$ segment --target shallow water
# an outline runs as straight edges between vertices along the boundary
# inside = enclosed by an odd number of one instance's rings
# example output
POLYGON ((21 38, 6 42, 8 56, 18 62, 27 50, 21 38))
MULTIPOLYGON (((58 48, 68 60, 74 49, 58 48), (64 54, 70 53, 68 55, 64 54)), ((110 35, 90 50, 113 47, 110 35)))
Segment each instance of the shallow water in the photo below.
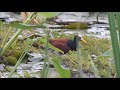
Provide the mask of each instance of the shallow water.
MULTIPOLYGON (((63 15, 59 16, 57 20, 56 18, 56 21, 69 22, 77 22, 75 21, 89 22, 91 25, 92 23, 91 28, 85 29, 75 30, 77 29, 49 29, 52 31, 62 31, 64 32, 59 32, 59 34, 63 33, 68 34, 78 34, 82 36, 85 35, 91 36, 95 36, 101 38, 108 38, 109 40, 110 36, 110 33, 108 29, 109 28, 108 21, 106 14, 104 14, 100 15, 99 20, 99 22, 102 22, 106 24, 94 24, 94 21, 96 21, 96 19, 95 15, 91 16, 87 13, 86 12, 84 13, 75 13, 77 14, 73 13, 63 13, 63 15)), ((17 73, 23 75, 24 71, 27 70, 29 74, 30 73, 34 73, 34 75, 31 74, 31 75, 39 78, 40 72, 43 67, 42 64, 43 66, 43 62, 41 65, 41 62, 37 62, 37 60, 38 59, 35 59, 40 57, 35 57, 34 55, 34 59, 36 62, 34 62, 26 64, 21 63, 17 69, 17 73), (37 74, 37 75, 35 74, 36 72, 37 74)), ((56 77, 60 77, 59 76, 55 69, 51 68, 50 69, 49 75, 48 77, 52 78, 56 77)), ((45 33, 45 29, 39 28, 35 29, 35 31, 41 35, 46 35, 45 33)), ((0 74, 1 72, 1 77, 4 78, 6 78, 8 74, 8 72, 2 73, 1 71, 0 74)), ((57 25, 43 24, 49 27, 60 27, 60 25, 57 25)), ((3 66, 1 64, 0 66, 0 70, 3 70, 3 66)), ((13 76, 16 77, 18 76, 13 76)), ((33 57, 32 58, 33 60, 33 57)))
MULTIPOLYGON (((110 33, 108 29, 109 29, 109 27, 107 13, 100 13, 99 16, 99 20, 100 24, 93 23, 96 22, 96 15, 89 15, 89 12, 82 12, 84 13, 76 12, 77 13, 73 12, 65 12, 61 14, 57 17, 56 21, 59 22, 79 22, 77 21, 82 22, 88 22, 90 25, 91 23, 90 28, 84 29, 78 29, 80 30, 76 29, 49 29, 52 31, 64 31, 65 34, 77 34, 75 33, 82 35, 80 36, 86 35, 91 36, 95 36, 101 38, 110 38, 110 33)), ((61 25, 57 25, 43 24, 49 27, 61 27, 61 25)), ((40 33, 41 34, 45 33, 44 32, 44 29, 37 28, 39 29, 35 30, 40 33)), ((61 34, 61 32, 58 33, 61 34)))

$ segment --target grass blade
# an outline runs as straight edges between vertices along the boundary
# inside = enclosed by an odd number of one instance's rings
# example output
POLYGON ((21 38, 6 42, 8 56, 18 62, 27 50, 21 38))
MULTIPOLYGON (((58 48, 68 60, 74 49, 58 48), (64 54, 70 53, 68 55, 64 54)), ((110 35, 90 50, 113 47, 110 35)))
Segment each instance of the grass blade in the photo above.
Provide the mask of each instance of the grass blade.
MULTIPOLYGON (((119 53, 120 55, 120 50, 118 40, 118 36, 116 28, 115 20, 114 15, 115 15, 114 12, 108 12, 108 17, 109 21, 110 31, 111 38, 113 51, 115 63, 116 69, 116 74, 117 72, 116 76, 117 74, 117 78, 120 78, 120 57, 119 53)), ((118 29, 118 31, 119 31, 119 30, 118 29)))
MULTIPOLYGON (((1 53, 0 53, 2 56, 5 52, 16 39, 20 33, 21 33, 23 29, 18 29, 17 31, 12 37, 5 45, 3 48, 1 53)), ((27 20, 23 23, 26 24, 27 24, 36 16, 37 12, 33 13, 27 18, 27 20)))
POLYGON ((70 78, 70 71, 62 67, 60 61, 58 57, 56 57, 50 61, 52 62, 52 63, 61 77, 62 78, 70 78))
POLYGON ((48 43, 49 37, 49 31, 48 29, 46 33, 47 35, 46 43, 45 50, 45 55, 47 56, 45 56, 43 69, 41 75, 42 78, 46 78, 48 73, 49 65, 48 56, 48 50, 49 46, 48 45, 49 41, 48 43), (47 62, 48 64, 46 64, 47 62), (47 65, 47 67, 45 66, 47 65))
POLYGON ((27 52, 32 45, 34 41, 28 38, 27 40, 26 38, 26 42, 27 44, 23 52, 17 62, 15 66, 11 72, 10 73, 8 77, 8 78, 12 78, 11 77, 16 69, 23 59, 27 53, 27 52))

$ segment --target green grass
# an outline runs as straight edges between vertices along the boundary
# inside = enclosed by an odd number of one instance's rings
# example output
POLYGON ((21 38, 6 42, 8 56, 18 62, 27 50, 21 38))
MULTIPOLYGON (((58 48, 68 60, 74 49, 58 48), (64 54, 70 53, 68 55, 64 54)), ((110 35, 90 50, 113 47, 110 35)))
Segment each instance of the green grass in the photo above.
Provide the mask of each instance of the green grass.
MULTIPOLYGON (((17 39, 18 35, 20 35, 21 32, 22 32, 23 29, 19 29, 17 31, 15 34, 13 34, 12 38, 6 44, 3 42, 4 43, 4 47, 2 47, 2 51, 0 52, 1 55, 3 55, 11 45, 17 39)), ((36 16, 37 13, 32 13, 23 24, 29 24, 31 20, 36 16)), ((6 39, 6 38, 5 39, 6 39)), ((5 40, 6 41, 6 40, 5 40)))
POLYGON ((16 69, 23 59, 32 45, 34 41, 28 38, 27 40, 26 38, 26 46, 20 57, 15 65, 13 69, 10 73, 8 77, 9 78, 11 78, 16 69))
MULTIPOLYGON (((96 37, 90 36, 83 36, 83 37, 87 42, 87 44, 85 44, 81 42, 81 48, 79 48, 80 52, 80 57, 78 61, 78 58, 77 53, 72 51, 71 51, 67 54, 64 56, 64 60, 68 61, 65 63, 70 67, 71 73, 73 69, 76 68, 76 69, 79 68, 78 65, 79 62, 81 64, 81 68, 80 70, 84 71, 87 75, 87 73, 91 73, 91 74, 95 75, 96 78, 106 78, 110 77, 109 78, 113 76, 115 74, 115 70, 114 63, 110 63, 110 60, 111 58, 103 56, 101 55, 105 52, 111 48, 111 41, 107 39, 101 39, 96 37), (97 58, 95 60, 90 56, 92 55, 96 55, 97 58)), ((84 78, 84 75, 80 75, 83 76, 84 78)))
MULTIPOLYGON (((60 55, 49 51, 48 48, 50 48, 58 52, 59 50, 49 45, 48 41, 49 37, 50 39, 49 32, 46 32, 46 36, 43 36, 43 39, 41 39, 36 43, 39 45, 43 45, 45 46, 45 50, 41 50, 40 48, 34 47, 32 45, 32 47, 28 49, 30 50, 34 52, 38 52, 46 55, 46 57, 44 61, 44 68, 42 71, 42 78, 46 78, 48 77, 49 65, 51 62, 54 66, 57 72, 59 73, 60 77, 67 78, 74 77, 69 74, 72 73, 74 69, 78 70, 76 72, 79 74, 80 71, 82 71, 86 74, 90 73, 91 74, 95 76, 93 77, 100 78, 112 78, 117 72, 117 77, 120 77, 120 63, 119 61, 120 57, 119 53, 119 49, 120 25, 120 13, 114 13, 109 12, 108 14, 110 29, 111 36, 111 40, 98 38, 93 36, 83 36, 83 37, 87 42, 87 44, 82 43, 82 42, 80 43, 81 47, 79 49, 78 47, 78 52, 72 51, 65 55, 60 55), (113 53, 114 57, 104 56, 102 55, 107 51, 111 49, 111 48, 113 49, 113 53), (70 69, 68 70, 62 67, 61 63, 62 63, 64 59, 65 63, 70 69), (95 55, 97 59, 93 59, 91 56, 91 55, 95 55), (114 14, 116 14, 116 19, 114 18, 114 14), (117 25, 117 29, 116 27, 117 25), (115 60, 115 64, 114 62, 115 60), (48 62, 49 64, 47 64, 48 62)), ((18 29, 18 30, 12 38, 7 42, 8 36, 3 40, 3 38, 2 41, 3 43, 0 42, 2 47, 1 51, 1 55, 3 55, 3 53, 7 53, 8 51, 9 50, 17 48, 24 48, 20 46, 23 45, 24 40, 17 46, 14 44, 17 37, 20 33, 21 33, 22 29, 18 29), (10 45, 8 50, 8 46, 5 44, 10 45), (3 48, 4 49, 6 50, 3 51, 3 48), (9 42, 11 41, 12 43, 9 42)), ((58 38, 58 36, 67 38, 73 39, 74 35, 65 35, 64 32, 60 35, 59 32, 55 31, 52 32, 53 37, 58 38)), ((6 36, 3 36, 4 30, 1 30, 0 33, 0 39, 2 38, 6 36)), ((10 74, 9 77, 11 77, 15 69, 18 65, 18 63, 17 63, 14 69, 10 74)), ((24 28, 30 28, 29 26, 25 25, 21 25, 23 29, 24 28)), ((75 76, 78 77, 84 77, 84 74, 80 74, 82 75, 75 76)), ((23 57, 25 57, 24 56, 28 50, 27 48, 27 51, 24 51, 23 57)), ((21 58, 17 61, 20 63, 23 58, 21 58)), ((10 30, 10 37, 12 34, 12 30, 10 30)), ((29 75, 27 76, 28 73, 26 73, 26 78, 27 77, 29 77, 29 75)), ((30 21, 28 19, 28 22, 26 20, 26 24, 30 21)), ((2 24, 0 24, 1 26, 2 28, 2 24)), ((8 31, 8 28, 7 29, 8 31)))

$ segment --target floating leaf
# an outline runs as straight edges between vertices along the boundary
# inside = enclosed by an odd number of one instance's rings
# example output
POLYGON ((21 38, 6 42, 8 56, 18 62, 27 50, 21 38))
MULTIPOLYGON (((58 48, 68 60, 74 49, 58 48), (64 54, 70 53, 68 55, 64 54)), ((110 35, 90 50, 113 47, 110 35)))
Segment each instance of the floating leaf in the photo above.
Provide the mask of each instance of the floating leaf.
POLYGON ((47 18, 50 18, 58 15, 60 13, 58 12, 39 12, 38 14, 41 16, 43 16, 47 18))
POLYGON ((88 28, 88 25, 86 23, 82 22, 74 22, 76 23, 71 23, 71 24, 64 27, 64 28, 69 29, 83 29, 88 28))
POLYGON ((21 57, 22 51, 18 50, 13 50, 11 57, 12 56, 18 59, 19 59, 20 55, 21 57))
POLYGON ((59 59, 57 58, 59 57, 55 57, 55 58, 51 60, 52 63, 61 77, 62 78, 70 78, 70 71, 62 67, 59 59))
POLYGON ((15 57, 9 56, 7 57, 5 57, 9 64, 14 65, 17 63, 17 59, 15 57))

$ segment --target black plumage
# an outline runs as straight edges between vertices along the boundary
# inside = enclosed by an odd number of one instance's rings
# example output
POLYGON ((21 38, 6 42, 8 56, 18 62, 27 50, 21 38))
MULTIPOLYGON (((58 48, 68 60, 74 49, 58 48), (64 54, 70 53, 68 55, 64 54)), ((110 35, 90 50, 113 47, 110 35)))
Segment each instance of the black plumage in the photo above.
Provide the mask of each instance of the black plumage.
POLYGON ((55 39, 51 39, 50 38, 49 43, 55 47, 56 47, 63 51, 64 53, 65 54, 69 52, 69 50, 74 51, 76 51, 78 46, 78 42, 80 41, 84 41, 82 42, 87 43, 83 38, 82 40, 82 37, 77 36, 79 35, 75 35, 73 40, 68 39, 64 38, 55 39))

